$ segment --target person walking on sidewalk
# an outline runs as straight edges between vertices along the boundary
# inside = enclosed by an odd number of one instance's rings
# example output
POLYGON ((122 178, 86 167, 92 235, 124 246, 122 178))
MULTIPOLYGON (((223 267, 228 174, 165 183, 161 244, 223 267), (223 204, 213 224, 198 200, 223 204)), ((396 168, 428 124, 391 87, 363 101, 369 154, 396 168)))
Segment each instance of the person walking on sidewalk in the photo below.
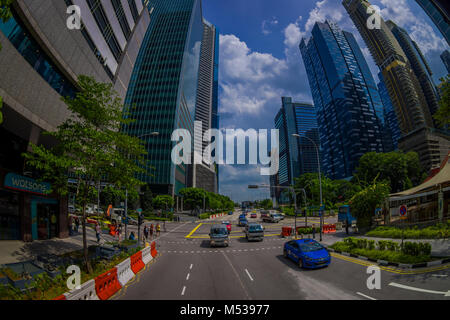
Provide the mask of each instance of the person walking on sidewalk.
POLYGON ((156 228, 156 235, 157 237, 160 236, 160 230, 161 228, 159 223, 157 223, 156 228))
POLYGON ((120 242, 122 230, 122 224, 119 224, 119 225, 117 229, 118 241, 120 242))
POLYGON ((151 224, 150 227, 150 239, 153 239, 153 224, 151 224))
POLYGON ((315 233, 316 231, 314 223, 312 226, 312 234, 314 240, 315 238, 315 233))
POLYGON ((75 231, 78 233, 80 222, 78 216, 75 220, 75 227, 76 227, 75 231))
POLYGON ((97 223, 95 229, 96 233, 97 243, 100 243, 101 233, 101 228, 99 223, 97 223))
POLYGON ((149 233, 149 231, 147 225, 145 225, 144 228, 144 237, 145 241, 147 241, 149 233))

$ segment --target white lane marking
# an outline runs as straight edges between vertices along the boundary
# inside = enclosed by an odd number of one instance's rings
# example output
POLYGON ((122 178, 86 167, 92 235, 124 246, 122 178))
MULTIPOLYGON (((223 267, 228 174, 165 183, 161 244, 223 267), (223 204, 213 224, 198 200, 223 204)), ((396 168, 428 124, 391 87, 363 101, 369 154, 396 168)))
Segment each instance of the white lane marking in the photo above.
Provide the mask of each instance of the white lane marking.
POLYGON ((189 280, 190 274, 191 273, 188 273, 186 279, 187 280, 189 280))
POLYGON ((371 297, 359 292, 356 292, 357 294, 371 300, 378 300, 376 299, 371 297))
POLYGON ((186 288, 186 286, 184 286, 181 293, 182 297, 184 295, 186 288))
POLYGON ((388 285, 404 289, 421 292, 427 293, 440 294, 444 295, 445 296, 449 296, 450 298, 450 290, 449 290, 446 292, 430 290, 413 287, 392 282, 388 285))
POLYGON ((436 274, 432 274, 433 277, 447 277, 447 275, 436 274))
POLYGON ((251 298, 244 285, 242 282, 241 277, 240 279, 239 275, 234 267, 226 254, 222 252, 222 253, 224 257, 227 261, 231 268, 238 280, 246 296, 247 300, 251 300, 251 298))
POLYGON ((255 281, 254 280, 247 269, 245 269, 246 272, 251 281, 255 281))
POLYGON ((193 264, 191 264, 189 269, 192 270, 193 266, 193 264))

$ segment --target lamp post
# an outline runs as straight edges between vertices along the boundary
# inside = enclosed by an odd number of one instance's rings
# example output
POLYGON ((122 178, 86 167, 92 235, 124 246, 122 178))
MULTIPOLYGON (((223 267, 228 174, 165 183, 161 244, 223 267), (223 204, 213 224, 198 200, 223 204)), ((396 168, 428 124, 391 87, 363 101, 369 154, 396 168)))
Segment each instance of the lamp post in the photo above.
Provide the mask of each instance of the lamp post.
POLYGON ((320 216, 320 241, 322 241, 322 233, 323 217, 322 208, 323 204, 322 193, 321 174, 320 167, 320 161, 318 148, 315 142, 310 138, 306 136, 301 136, 298 134, 292 134, 292 136, 293 136, 300 139, 303 138, 305 138, 312 142, 315 148, 317 157, 318 167, 319 182, 320 192, 320 210, 319 208, 320 216))
MULTIPOLYGON (((127 205, 128 199, 128 191, 126 188, 125 210, 125 239, 129 238, 128 237, 127 232, 128 218, 127 209, 128 203, 127 205)), ((146 136, 158 136, 159 134, 159 132, 150 132, 152 133, 144 134, 136 137, 139 139, 146 136)))

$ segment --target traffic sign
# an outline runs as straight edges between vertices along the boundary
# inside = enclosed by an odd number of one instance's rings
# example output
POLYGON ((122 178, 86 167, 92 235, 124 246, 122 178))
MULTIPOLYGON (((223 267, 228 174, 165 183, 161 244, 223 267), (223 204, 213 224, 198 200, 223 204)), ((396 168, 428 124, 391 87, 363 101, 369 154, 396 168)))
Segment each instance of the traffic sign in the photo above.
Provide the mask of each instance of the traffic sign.
POLYGON ((402 205, 399 210, 400 217, 402 218, 406 218, 407 212, 407 207, 406 205, 402 205))

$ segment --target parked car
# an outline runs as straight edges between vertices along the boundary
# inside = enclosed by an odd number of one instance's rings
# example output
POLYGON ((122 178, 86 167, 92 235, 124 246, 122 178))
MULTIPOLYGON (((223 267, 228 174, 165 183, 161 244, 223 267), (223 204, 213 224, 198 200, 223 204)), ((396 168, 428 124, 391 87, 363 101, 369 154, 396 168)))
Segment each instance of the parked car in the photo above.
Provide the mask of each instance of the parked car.
POLYGON ((251 241, 254 240, 259 241, 263 241, 264 237, 264 229, 262 225, 258 223, 250 223, 245 227, 245 231, 247 241, 251 241))
POLYGON ((232 215, 233 213, 233 211, 229 211, 228 214, 228 215, 232 215))
POLYGON ((300 239, 298 240, 293 240, 289 241, 284 244, 283 255, 297 263, 300 268, 317 268, 324 267, 329 265, 331 261, 331 257, 327 249, 318 242, 312 239, 300 239))
POLYGON ((222 221, 222 224, 226 225, 228 233, 231 233, 231 222, 229 221, 222 221))
POLYGON ((256 213, 252 213, 250 217, 251 218, 257 218, 257 214, 256 213))
POLYGON ((277 223, 282 219, 279 214, 271 213, 269 215, 265 216, 262 218, 263 222, 270 222, 277 223))
POLYGON ((210 233, 209 232, 210 240, 210 245, 211 247, 222 246, 229 246, 229 236, 228 231, 225 225, 223 224, 215 224, 211 226, 210 233))

